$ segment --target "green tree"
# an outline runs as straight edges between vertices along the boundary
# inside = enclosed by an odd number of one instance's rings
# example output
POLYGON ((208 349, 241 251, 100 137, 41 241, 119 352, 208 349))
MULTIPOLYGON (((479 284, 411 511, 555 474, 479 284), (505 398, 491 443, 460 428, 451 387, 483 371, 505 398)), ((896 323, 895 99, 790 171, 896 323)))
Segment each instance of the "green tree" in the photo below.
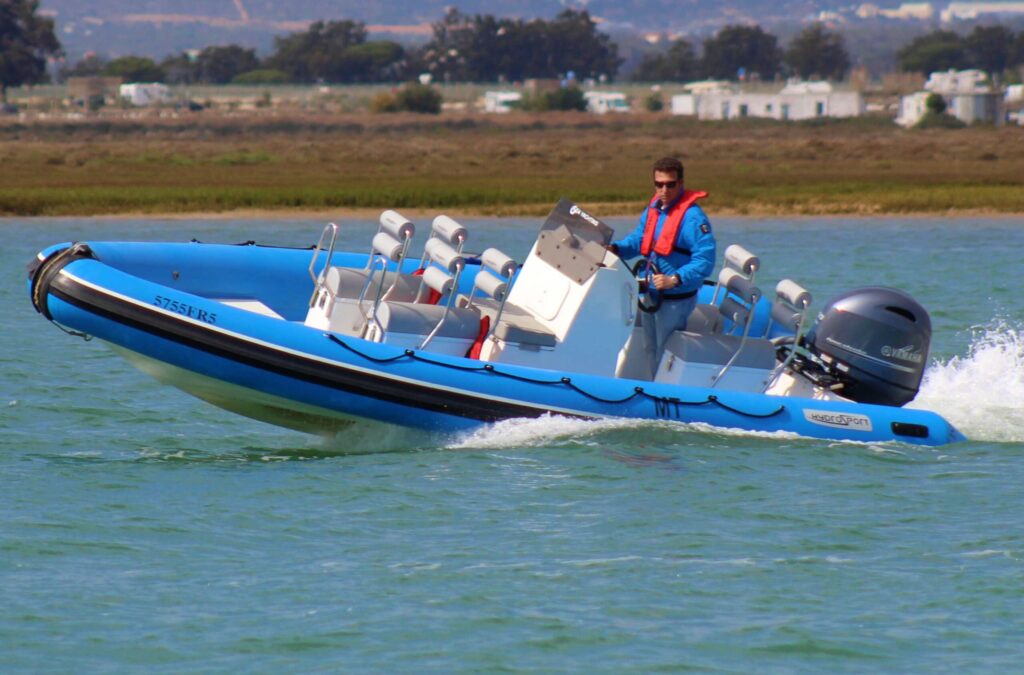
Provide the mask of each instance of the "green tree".
POLYGON ((523 101, 522 106, 523 110, 542 111, 585 111, 588 107, 582 90, 575 86, 570 86, 551 91, 540 93, 523 101))
POLYGON ((485 15, 468 16, 452 8, 433 28, 433 38, 410 62, 418 62, 437 79, 447 81, 486 81, 560 77, 572 72, 578 77, 614 76, 621 62, 617 53, 617 47, 608 36, 597 31, 595 23, 586 11, 564 10, 552 21, 537 19, 528 22, 485 15))
POLYGON ((704 41, 703 68, 706 75, 713 78, 733 80, 738 78, 741 73, 756 74, 763 80, 773 79, 780 69, 782 55, 776 36, 767 33, 759 26, 730 25, 723 28, 714 36, 704 41))
POLYGON ((940 95, 936 93, 932 93, 927 98, 925 103, 926 111, 922 117, 913 127, 917 129, 931 129, 935 128, 946 129, 957 129, 966 126, 963 122, 946 112, 947 106, 945 99, 940 95))
POLYGON ((926 110, 936 115, 940 115, 945 113, 947 106, 945 99, 940 94, 932 93, 927 98, 925 104, 926 110))
POLYGON ((785 63, 797 74, 804 79, 815 77, 826 79, 843 79, 850 66, 850 59, 841 35, 828 31, 821 23, 816 23, 804 30, 792 41, 785 53, 785 63))
POLYGON ((54 33, 54 23, 52 18, 38 16, 39 0, 0 0, 0 100, 6 101, 7 88, 46 81, 46 57, 61 55, 62 48, 54 33))
POLYGON ((397 92, 395 96, 395 103, 398 110, 429 114, 439 114, 442 106, 442 94, 432 87, 415 82, 410 82, 397 92))
POLYGON ((196 66, 199 81, 215 84, 224 84, 230 82, 238 75, 259 68, 259 62, 254 49, 246 49, 237 45, 213 46, 207 47, 201 51, 196 59, 196 66))
POLYGON ((66 79, 70 77, 86 77, 99 75, 102 71, 106 64, 105 60, 95 54, 90 54, 77 61, 73 66, 61 68, 59 75, 61 79, 66 79))
POLYGON ((992 26, 977 26, 964 40, 966 55, 971 65, 990 74, 990 76, 997 77, 1010 65, 1011 52, 1013 48, 1014 36, 1013 32, 1003 26, 996 25, 992 26))
POLYGON ((103 75, 120 77, 126 82, 161 82, 166 78, 163 70, 151 59, 147 57, 127 56, 115 59, 107 63, 102 72, 103 75))
POLYGON ((901 70, 908 72, 916 72, 925 74, 952 69, 962 69, 970 66, 962 38, 953 31, 938 30, 917 38, 897 52, 897 57, 901 70))
POLYGON ((566 9, 547 25, 546 38, 546 50, 549 55, 550 75, 573 73, 580 78, 605 76, 612 79, 623 61, 618 56, 618 48, 607 34, 600 33, 588 12, 566 9))
POLYGON ((166 82, 177 84, 191 84, 199 81, 199 74, 195 58, 186 53, 182 53, 169 56, 159 63, 159 68, 163 71, 166 82))
POLYGON ((344 52, 344 56, 337 64, 336 70, 331 77, 332 81, 343 82, 376 82, 397 81, 403 78, 405 62, 405 51, 402 46, 394 42, 381 40, 368 42, 351 47, 344 52))
POLYGON ((670 81, 675 82, 688 82, 699 78, 700 65, 691 43, 683 39, 677 39, 672 42, 667 51, 659 54, 649 55, 643 59, 632 75, 633 81, 652 82, 670 81))
POLYGON ((1024 66, 1024 30, 1022 30, 1016 37, 1011 46, 1008 61, 1008 66, 1012 68, 1022 66, 1024 66))
POLYGON ((289 79, 287 74, 279 70, 267 69, 258 69, 239 74, 232 80, 232 84, 258 85, 287 83, 289 79))
POLYGON ((344 70, 345 52, 352 47, 363 44, 366 40, 366 29, 363 23, 345 20, 325 22, 319 21, 312 23, 307 31, 295 33, 284 37, 275 38, 275 52, 267 61, 267 67, 287 73, 293 81, 312 82, 321 79, 331 81, 338 81, 338 74, 344 70))

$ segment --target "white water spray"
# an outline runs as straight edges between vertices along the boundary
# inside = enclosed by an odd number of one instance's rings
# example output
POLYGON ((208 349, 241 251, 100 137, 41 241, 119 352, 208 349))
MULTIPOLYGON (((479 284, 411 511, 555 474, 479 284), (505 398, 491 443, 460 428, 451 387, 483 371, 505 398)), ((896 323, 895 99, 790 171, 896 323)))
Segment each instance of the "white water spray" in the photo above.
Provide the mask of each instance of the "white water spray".
POLYGON ((520 418, 500 421, 480 428, 459 437, 447 446, 452 449, 496 449, 543 446, 569 441, 579 441, 594 434, 637 426, 637 420, 620 419, 584 420, 548 415, 537 418, 520 418))
POLYGON ((1013 442, 1024 442, 1024 327, 1011 325, 1004 321, 998 321, 989 326, 976 328, 966 356, 955 356, 945 362, 935 362, 926 370, 920 393, 908 407, 933 410, 943 415, 971 440, 1013 442))

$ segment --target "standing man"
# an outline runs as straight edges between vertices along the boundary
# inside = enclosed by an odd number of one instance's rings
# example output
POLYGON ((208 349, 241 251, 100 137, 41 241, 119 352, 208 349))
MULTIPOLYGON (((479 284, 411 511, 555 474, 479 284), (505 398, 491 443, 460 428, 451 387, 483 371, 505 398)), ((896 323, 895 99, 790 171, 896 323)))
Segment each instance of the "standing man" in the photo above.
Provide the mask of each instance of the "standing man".
POLYGON ((707 196, 706 192, 683 189, 684 169, 680 160, 666 156, 653 164, 654 196, 640 217, 638 225, 630 235, 609 245, 609 250, 625 259, 641 256, 647 259, 652 298, 658 308, 653 314, 654 324, 653 364, 656 368, 671 331, 684 329, 688 317, 697 304, 697 294, 705 278, 713 272, 716 256, 716 244, 708 217, 695 201, 707 196))

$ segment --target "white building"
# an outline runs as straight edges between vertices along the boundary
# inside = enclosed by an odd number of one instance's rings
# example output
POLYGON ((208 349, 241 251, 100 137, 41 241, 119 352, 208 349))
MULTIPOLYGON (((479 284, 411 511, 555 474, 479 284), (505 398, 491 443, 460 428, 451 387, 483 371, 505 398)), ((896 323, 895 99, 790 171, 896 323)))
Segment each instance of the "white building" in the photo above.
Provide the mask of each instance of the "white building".
POLYGON ((758 117, 782 120, 802 120, 826 117, 839 118, 861 116, 864 111, 863 97, 857 91, 838 91, 829 82, 791 82, 776 93, 748 93, 731 89, 715 88, 706 89, 699 93, 691 93, 672 96, 672 113, 679 115, 693 115, 702 120, 721 120, 748 117, 758 117))
POLYGON ((1004 122, 1004 101, 1001 93, 990 85, 985 74, 978 70, 967 70, 961 71, 952 70, 932 73, 925 85, 925 91, 917 92, 901 98, 900 112, 896 120, 898 124, 908 127, 915 125, 927 113, 926 102, 932 93, 942 96, 946 103, 946 112, 967 124, 976 123, 988 123, 1000 125, 1004 122))
POLYGON ((1024 15, 1024 2, 951 2, 946 9, 939 14, 942 22, 946 23, 956 20, 974 20, 984 15, 1024 15))
POLYGON ((153 104, 171 102, 172 96, 169 88, 167 85, 159 83, 130 83, 120 85, 119 92, 120 97, 127 100, 133 105, 139 107, 149 106, 153 104))
POLYGON ((506 113, 510 112, 519 105, 522 99, 522 95, 518 92, 504 91, 487 91, 484 96, 484 111, 488 113, 506 113))
POLYGON ((929 2, 916 2, 912 3, 902 3, 897 9, 887 9, 881 8, 874 4, 868 3, 861 4, 855 12, 858 17, 864 19, 881 17, 895 19, 929 20, 934 17, 935 11, 933 4, 929 2))
POLYGON ((600 114, 605 114, 610 112, 625 113, 630 112, 630 106, 624 93, 618 92, 607 92, 589 91, 583 94, 586 101, 588 111, 600 114))

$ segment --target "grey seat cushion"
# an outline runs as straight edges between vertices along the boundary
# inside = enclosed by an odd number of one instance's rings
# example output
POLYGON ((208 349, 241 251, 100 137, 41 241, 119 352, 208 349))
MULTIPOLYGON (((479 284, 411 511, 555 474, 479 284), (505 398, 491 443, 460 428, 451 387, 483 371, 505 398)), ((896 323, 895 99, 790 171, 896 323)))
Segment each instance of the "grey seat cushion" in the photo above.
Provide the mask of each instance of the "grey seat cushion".
MULTIPOLYGON (((444 306, 399 302, 382 302, 377 309, 377 318, 386 333, 399 333, 421 335, 425 336, 431 332, 444 315, 444 306)), ((437 336, 444 337, 474 339, 479 335, 481 315, 477 310, 453 307, 449 312, 437 336)))
MULTIPOLYGON (((520 343, 544 347, 554 347, 557 342, 556 336, 523 310, 513 305, 506 303, 497 327, 492 326, 494 330, 494 335, 507 342, 520 343)), ((492 322, 495 320, 500 303, 490 298, 474 297, 474 307, 478 308, 483 314, 489 316, 492 322)))
MULTIPOLYGON (((385 273, 384 280, 384 294, 383 299, 401 302, 422 302, 429 294, 429 290, 425 285, 421 288, 421 277, 417 275, 407 274, 398 275, 398 282, 393 289, 389 290, 395 281, 396 272, 390 271, 385 273)), ((348 298, 358 298, 367 279, 367 270, 339 267, 332 267, 328 272, 326 283, 328 287, 337 297, 348 298)), ((380 270, 374 273, 374 280, 367 292, 366 297, 371 299, 375 297, 377 285, 380 281, 380 270)))
MULTIPOLYGON (((697 333, 684 331, 673 333, 666 344, 666 349, 680 359, 686 362, 725 365, 740 346, 741 337, 730 335, 697 333)), ((772 369, 776 364, 775 346, 767 339, 748 338, 733 366, 763 369, 772 369)))
POLYGON ((687 320, 686 327, 687 332, 698 333, 721 333, 723 328, 724 321, 720 311, 717 305, 707 304, 698 304, 690 315, 687 320))

